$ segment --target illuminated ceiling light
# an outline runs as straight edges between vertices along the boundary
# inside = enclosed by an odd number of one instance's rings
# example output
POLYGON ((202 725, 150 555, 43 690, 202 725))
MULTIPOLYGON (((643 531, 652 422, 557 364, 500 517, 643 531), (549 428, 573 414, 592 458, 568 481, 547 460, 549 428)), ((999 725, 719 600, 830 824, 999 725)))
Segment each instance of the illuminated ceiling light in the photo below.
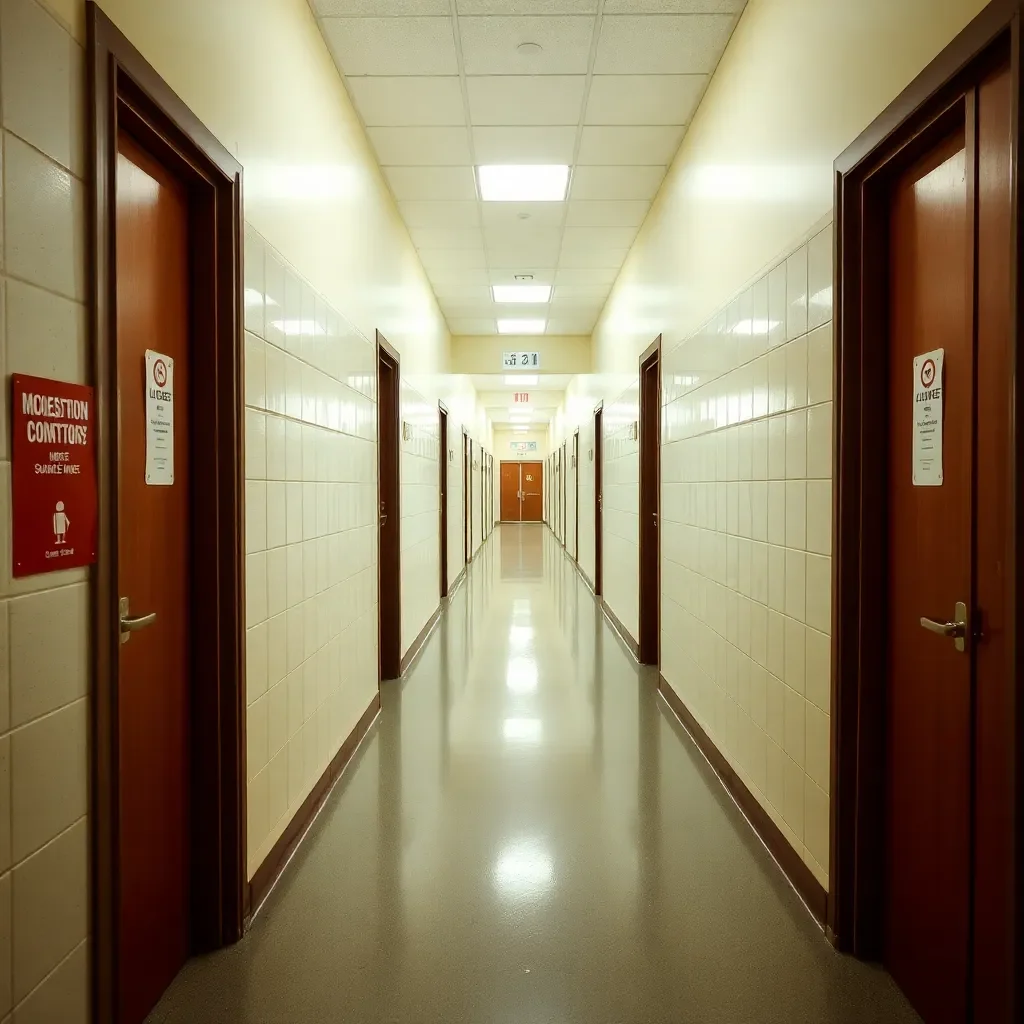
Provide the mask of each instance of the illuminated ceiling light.
POLYGON ((563 202, 567 193, 570 169, 567 165, 483 165, 477 167, 477 177, 481 199, 487 201, 510 202, 563 202))
POLYGON ((498 334, 505 334, 536 335, 543 334, 546 326, 546 320, 542 319, 497 319, 498 334))
POLYGON ((521 374, 523 375, 506 375, 504 378, 504 385, 512 387, 526 387, 539 385, 539 375, 521 374))
POLYGON ((492 293, 494 301, 500 303, 546 303, 550 301, 551 285, 492 285, 492 293))

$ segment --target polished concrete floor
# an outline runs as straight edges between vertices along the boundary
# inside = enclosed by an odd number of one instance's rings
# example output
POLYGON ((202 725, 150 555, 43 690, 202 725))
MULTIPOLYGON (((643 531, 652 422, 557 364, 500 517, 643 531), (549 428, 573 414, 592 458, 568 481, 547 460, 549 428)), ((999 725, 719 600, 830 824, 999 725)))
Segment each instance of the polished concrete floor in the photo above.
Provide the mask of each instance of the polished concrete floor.
POLYGON ((544 526, 499 527, 479 555, 406 681, 384 686, 382 712, 275 891, 239 945, 188 964, 151 1017, 153 1022, 400 1022, 404 1024, 617 1024, 623 1022, 828 1024, 913 1021, 917 1019, 885 972, 835 953, 662 700, 651 678, 619 645, 572 566, 544 526))

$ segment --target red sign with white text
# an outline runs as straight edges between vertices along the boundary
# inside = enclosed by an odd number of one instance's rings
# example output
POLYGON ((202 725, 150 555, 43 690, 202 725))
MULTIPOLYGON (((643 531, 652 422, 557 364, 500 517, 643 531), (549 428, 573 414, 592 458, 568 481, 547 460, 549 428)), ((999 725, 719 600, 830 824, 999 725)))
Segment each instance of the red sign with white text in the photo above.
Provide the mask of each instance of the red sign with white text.
POLYGON ((19 577, 93 564, 96 558, 97 509, 92 387, 18 374, 12 377, 12 420, 13 576, 19 577))

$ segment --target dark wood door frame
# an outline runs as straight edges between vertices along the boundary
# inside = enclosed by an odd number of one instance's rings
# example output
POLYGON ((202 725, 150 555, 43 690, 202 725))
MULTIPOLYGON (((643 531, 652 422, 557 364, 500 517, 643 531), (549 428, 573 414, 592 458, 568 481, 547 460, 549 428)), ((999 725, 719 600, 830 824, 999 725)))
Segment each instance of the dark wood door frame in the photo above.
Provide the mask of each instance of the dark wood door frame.
POLYGON ((640 410, 639 433, 640 457, 640 515, 639 555, 640 563, 639 600, 639 647, 641 664, 659 665, 660 641, 660 364, 662 339, 660 335, 640 357, 640 410), (654 385, 644 386, 649 374, 654 374, 654 385))
POLYGON ((572 462, 574 481, 574 521, 575 535, 573 553, 574 560, 578 566, 579 558, 579 428, 574 432, 572 462))
POLYGON ((378 385, 378 487, 379 539, 378 550, 379 652, 379 681, 401 677, 402 644, 401 631, 401 481, 400 359, 397 352, 378 330, 376 336, 378 385))
POLYGON ((567 548, 567 458, 566 443, 564 442, 559 450, 560 454, 560 483, 561 505, 561 536, 563 549, 567 548))
POLYGON ((439 465, 440 477, 439 482, 440 528, 440 595, 442 599, 448 595, 448 567, 447 563, 448 547, 448 465, 449 461, 448 440, 448 411, 445 405, 439 401, 439 465))
POLYGON ((603 593, 603 401, 594 409, 594 424, 595 430, 593 456, 594 465, 595 521, 595 541, 594 592, 599 598, 603 593))
POLYGON ((190 453, 192 489, 193 666, 191 774, 203 784, 191 787, 191 946, 195 952, 212 949, 240 939, 247 914, 244 623, 242 280, 242 168, 97 6, 87 3, 91 196, 90 240, 93 370, 96 390, 98 553, 92 588, 94 606, 90 797, 91 865, 91 1019, 116 1022, 119 1010, 119 749, 118 499, 116 197, 117 139, 123 130, 188 184, 191 199, 193 411, 194 437, 203 437, 190 453))
MULTIPOLYGON (((836 161, 835 234, 835 519, 834 523, 830 894, 827 909, 827 929, 836 946, 864 957, 879 956, 882 936, 884 829, 886 645, 876 626, 885 620, 887 549, 887 475, 874 459, 869 466, 866 453, 888 451, 888 424, 877 412, 878 393, 885 394, 888 352, 887 180, 950 127, 974 117, 974 88, 993 67, 1009 62, 1015 103, 1013 126, 1012 251, 1005 253, 1014 284, 1011 348, 1015 367, 1021 363, 1024 305, 1019 301, 1024 263, 1024 222, 1020 216, 1021 62, 1021 0, 997 0, 986 8, 836 161)), ((1007 749, 1002 843, 997 856, 984 858, 989 869, 975 872, 975 935, 983 912, 984 926, 1000 932, 1009 954, 995 967, 983 957, 986 977, 974 971, 975 1020, 1019 1020, 1024 1012, 1024 866, 1024 671, 1012 640, 1002 686, 975 692, 976 749, 993 742, 1007 749), (981 885, 990 886, 998 875, 998 892, 978 902, 981 885)), ((1013 638, 1024 636, 1024 603, 1015 600, 1024 579, 1024 562, 1016 545, 1024 525, 1024 417, 1024 374, 1014 371, 1001 398, 1016 410, 1004 473, 1010 484, 1007 545, 1006 630, 1013 638)))

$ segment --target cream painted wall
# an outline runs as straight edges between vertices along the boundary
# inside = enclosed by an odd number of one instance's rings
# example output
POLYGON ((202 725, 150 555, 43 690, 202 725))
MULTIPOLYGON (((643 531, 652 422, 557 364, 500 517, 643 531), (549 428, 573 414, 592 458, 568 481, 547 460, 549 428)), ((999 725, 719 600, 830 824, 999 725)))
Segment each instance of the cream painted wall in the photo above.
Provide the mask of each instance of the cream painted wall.
POLYGON ((539 352, 541 361, 540 371, 544 373, 570 374, 589 373, 591 368, 591 344, 588 336, 457 336, 451 338, 451 372, 462 374, 500 374, 510 372, 503 368, 503 352, 539 352))

